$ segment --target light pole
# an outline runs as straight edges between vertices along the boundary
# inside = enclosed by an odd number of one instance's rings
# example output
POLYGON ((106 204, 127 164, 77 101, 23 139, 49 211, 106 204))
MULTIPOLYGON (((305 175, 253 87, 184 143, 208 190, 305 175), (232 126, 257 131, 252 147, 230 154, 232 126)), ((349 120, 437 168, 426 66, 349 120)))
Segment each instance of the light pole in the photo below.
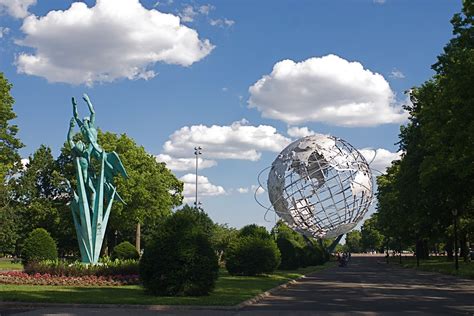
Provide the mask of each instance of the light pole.
POLYGON ((202 151, 202 147, 198 146, 199 147, 194 147, 194 153, 196 157, 196 164, 195 162, 196 168, 196 173, 195 190, 195 207, 197 210, 198 206, 198 156, 202 154, 201 149, 202 151))
POLYGON ((452 211, 454 219, 454 246, 455 264, 455 269, 457 272, 459 268, 458 255, 458 242, 457 229, 458 231, 457 224, 457 218, 458 212, 456 208, 452 209, 452 211))

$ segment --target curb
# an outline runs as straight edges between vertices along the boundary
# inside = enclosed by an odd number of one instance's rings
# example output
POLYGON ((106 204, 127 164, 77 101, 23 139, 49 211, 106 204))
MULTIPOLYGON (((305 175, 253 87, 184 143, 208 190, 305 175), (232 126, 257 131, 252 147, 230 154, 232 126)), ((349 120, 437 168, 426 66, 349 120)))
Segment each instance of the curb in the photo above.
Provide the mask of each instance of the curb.
POLYGON ((259 294, 254 297, 244 301, 234 306, 238 310, 243 308, 257 303, 263 299, 267 297, 272 295, 275 292, 282 289, 285 289, 295 284, 300 280, 306 278, 306 275, 301 276, 296 279, 291 280, 278 286, 259 294))
POLYGON ((56 307, 69 308, 99 308, 103 309, 114 308, 127 309, 163 311, 182 310, 236 310, 236 306, 222 306, 216 305, 216 306, 186 305, 150 305, 128 304, 84 304, 54 303, 28 302, 0 302, 0 308, 5 308, 18 309, 29 308, 33 309, 38 308, 52 308, 56 307))

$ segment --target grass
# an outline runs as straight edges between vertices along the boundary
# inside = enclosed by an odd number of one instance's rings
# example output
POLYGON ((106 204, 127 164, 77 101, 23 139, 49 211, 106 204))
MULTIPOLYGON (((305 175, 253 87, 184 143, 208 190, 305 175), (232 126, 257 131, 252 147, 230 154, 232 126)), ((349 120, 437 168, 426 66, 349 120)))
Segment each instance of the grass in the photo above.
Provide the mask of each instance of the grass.
POLYGON ((225 271, 221 271, 215 289, 209 296, 199 297, 157 297, 146 294, 141 286, 99 287, 78 287, 56 286, 6 285, 0 285, 0 301, 11 301, 55 303, 121 304, 166 305, 232 306, 251 298, 267 290, 309 273, 323 270, 335 264, 330 262, 323 265, 303 268, 292 271, 277 271, 270 275, 254 277, 231 276, 225 271))
POLYGON ((407 258, 403 258, 402 262, 402 266, 408 268, 413 268, 425 271, 437 272, 443 274, 459 276, 461 277, 474 279, 474 262, 464 262, 462 258, 459 259, 459 269, 460 270, 456 271, 454 261, 447 261, 446 257, 431 257, 427 260, 420 260, 420 265, 418 268, 416 265, 416 258, 412 257, 407 258))
POLYGON ((13 263, 12 264, 11 259, 5 258, 0 258, 0 271, 3 270, 22 270, 23 268, 22 264, 20 263, 13 263))

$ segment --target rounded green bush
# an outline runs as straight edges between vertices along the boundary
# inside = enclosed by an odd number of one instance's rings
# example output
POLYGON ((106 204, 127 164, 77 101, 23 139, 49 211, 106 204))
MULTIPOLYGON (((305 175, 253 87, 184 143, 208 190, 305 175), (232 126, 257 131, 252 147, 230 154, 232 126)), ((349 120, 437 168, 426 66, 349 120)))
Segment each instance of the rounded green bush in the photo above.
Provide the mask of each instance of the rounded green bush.
POLYGON ((23 264, 45 260, 56 260, 58 257, 57 247, 55 242, 48 232, 42 228, 38 228, 33 230, 25 240, 24 245, 22 251, 22 258, 23 264))
POLYGON ((218 276, 218 258, 211 245, 209 234, 196 219, 194 212, 182 212, 178 211, 167 219, 158 229, 151 243, 144 251, 139 264, 139 272, 143 285, 148 292, 155 295, 170 296, 179 296, 184 295, 197 296, 209 294, 213 289, 218 276))
POLYGON ((243 227, 239 230, 238 236, 241 237, 246 237, 251 236, 256 237, 262 239, 270 239, 271 237, 270 233, 267 231, 265 227, 254 224, 250 224, 243 227))
POLYGON ((284 235, 278 237, 276 242, 281 254, 281 260, 280 269, 289 270, 293 269, 297 269, 299 266, 303 265, 302 259, 303 253, 303 248, 301 247, 293 240, 284 235))
POLYGON ((125 241, 114 247, 114 248, 111 255, 112 260, 118 259, 122 260, 131 259, 139 259, 139 254, 137 250, 134 245, 127 241, 125 241))
POLYGON ((231 244, 225 256, 226 262, 226 267, 230 274, 235 275, 246 275, 251 276, 266 273, 271 273, 277 268, 280 263, 280 252, 275 242, 271 239, 263 239, 253 236, 246 236, 235 239, 231 244))

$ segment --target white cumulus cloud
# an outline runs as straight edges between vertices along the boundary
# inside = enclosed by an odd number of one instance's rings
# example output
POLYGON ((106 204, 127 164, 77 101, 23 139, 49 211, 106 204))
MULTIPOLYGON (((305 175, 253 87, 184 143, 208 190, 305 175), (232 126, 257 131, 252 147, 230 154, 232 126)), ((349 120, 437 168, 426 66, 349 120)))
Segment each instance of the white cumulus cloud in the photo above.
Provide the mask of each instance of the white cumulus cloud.
POLYGON ((249 192, 249 188, 245 187, 241 187, 237 189, 237 192, 243 194, 247 193, 249 192))
POLYGON ((249 107, 259 109, 264 117, 276 119, 292 124, 298 124, 306 122, 323 122, 334 125, 343 126, 373 126, 385 123, 399 123, 406 120, 407 114, 395 100, 395 96, 388 83, 383 76, 366 69, 358 62, 350 62, 335 55, 328 55, 321 57, 314 57, 301 62, 295 62, 291 60, 284 60, 275 64, 271 73, 264 76, 249 88, 250 97, 249 102, 249 107))
MULTIPOLYGON (((185 171, 194 170, 196 166, 196 158, 176 158, 169 155, 164 154, 160 154, 155 156, 158 162, 164 162, 170 170, 175 171, 185 171)), ((198 160, 198 166, 199 170, 212 167, 217 165, 217 162, 213 160, 203 159, 199 157, 198 160)), ((192 153, 189 154, 192 155, 192 153)))
POLYGON ((242 120, 233 123, 229 126, 223 126, 215 125, 209 126, 201 125, 185 126, 173 133, 163 146, 163 152, 168 155, 175 157, 187 157, 194 152, 194 146, 200 146, 203 148, 202 152, 204 157, 215 159, 236 159, 256 161, 260 159, 262 151, 279 152, 291 142, 291 140, 278 133, 274 127, 266 125, 250 126, 246 120, 242 120))
POLYGON ((386 168, 390 166, 392 161, 401 159, 402 151, 396 152, 391 152, 385 149, 381 148, 375 150, 370 148, 365 148, 363 149, 359 149, 359 151, 365 158, 370 165, 371 169, 373 169, 382 173, 386 173, 386 168))
POLYGON ((287 131, 287 133, 290 137, 299 138, 317 134, 314 131, 310 130, 306 127, 289 127, 287 131))
POLYGON ((35 5, 37 1, 35 0, 0 0, 0 13, 6 13, 16 18, 23 18, 29 15, 28 8, 33 5, 35 5))
POLYGON ((200 40, 196 31, 181 24, 178 16, 144 8, 138 0, 97 0, 96 6, 90 8, 83 2, 74 2, 68 10, 51 11, 44 17, 29 16, 25 19, 21 28, 26 38, 17 41, 17 44, 33 48, 35 52, 32 54, 23 52, 16 57, 17 72, 44 77, 49 81, 91 85, 95 82, 110 82, 120 78, 135 79, 150 79, 157 74, 151 69, 154 64, 159 62, 184 66, 189 66, 207 56, 214 47, 208 40, 200 40))
MULTIPOLYGON (((207 197, 212 196, 217 196, 226 194, 225 189, 221 186, 215 185, 211 183, 207 177, 198 175, 198 199, 203 196, 207 197)), ((179 178, 184 184, 183 192, 185 203, 193 202, 195 197, 196 187, 195 188, 196 182, 196 175, 189 173, 179 178)))

